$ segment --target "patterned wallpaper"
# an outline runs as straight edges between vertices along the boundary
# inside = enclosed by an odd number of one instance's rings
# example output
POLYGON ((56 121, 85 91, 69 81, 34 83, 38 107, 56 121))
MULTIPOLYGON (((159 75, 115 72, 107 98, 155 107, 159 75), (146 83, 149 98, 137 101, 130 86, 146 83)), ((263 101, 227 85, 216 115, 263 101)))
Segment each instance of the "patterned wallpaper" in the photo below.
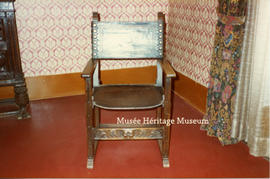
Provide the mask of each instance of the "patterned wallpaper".
MULTIPOLYGON (((32 76, 58 74, 65 73, 80 72, 88 60, 91 56, 90 28, 92 12, 97 10, 101 15, 101 20, 110 21, 142 21, 155 20, 157 12, 162 11, 167 15, 168 24, 167 29, 167 57, 172 63, 176 70, 197 82, 205 86, 207 85, 215 29, 215 25, 217 18, 215 10, 217 6, 217 0, 87 0, 17 0, 15 4, 21 54, 23 69, 26 76, 32 76)), ((121 61, 117 63, 110 61, 103 61, 101 70, 154 65, 155 61, 121 61)))
POLYGON ((209 77, 210 63, 212 52, 214 40, 216 20, 217 20, 216 8, 218 4, 217 0, 169 0, 168 28, 167 47, 167 55, 168 59, 172 62, 174 68, 179 72, 199 83, 207 87, 209 77))
MULTIPOLYGON (((15 3, 19 39, 23 70, 26 76, 32 76, 58 74, 65 73, 80 72, 91 57, 91 46, 90 42, 91 32, 90 28, 92 12, 97 10, 101 15, 101 20, 126 21, 141 21, 156 20, 157 12, 161 11, 168 14, 168 0, 80 0, 17 0, 15 3)), ((116 63, 109 61, 104 61, 102 64, 102 70, 120 68, 145 66, 154 64, 154 61, 141 61, 137 62, 131 61, 116 63)))

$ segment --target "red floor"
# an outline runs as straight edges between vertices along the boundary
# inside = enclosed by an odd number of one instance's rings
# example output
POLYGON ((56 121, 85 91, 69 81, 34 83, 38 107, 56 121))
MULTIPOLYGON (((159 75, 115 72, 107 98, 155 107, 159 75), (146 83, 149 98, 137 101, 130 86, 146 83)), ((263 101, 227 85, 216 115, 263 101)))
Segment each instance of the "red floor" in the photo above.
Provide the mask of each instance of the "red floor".
MULTIPOLYGON (((170 159, 171 167, 167 169, 162 168, 160 155, 157 143, 153 141, 108 141, 100 142, 96 158, 94 169, 90 170, 86 169, 86 140, 85 117, 84 96, 76 96, 38 101, 31 102, 32 119, 19 121, 12 119, 0 119, 0 177, 269 177, 269 162, 261 158, 254 157, 249 155, 247 146, 242 143, 223 147, 216 138, 208 137, 205 131, 200 131, 199 125, 174 125, 172 128, 172 137, 170 155, 170 159)), ((187 119, 200 119, 202 115, 178 97, 174 96, 174 118, 179 117, 184 117, 187 119)), ((133 117, 154 116, 154 111, 132 112, 116 112, 102 111, 101 115, 103 119, 110 119, 116 123, 117 116, 133 117)))

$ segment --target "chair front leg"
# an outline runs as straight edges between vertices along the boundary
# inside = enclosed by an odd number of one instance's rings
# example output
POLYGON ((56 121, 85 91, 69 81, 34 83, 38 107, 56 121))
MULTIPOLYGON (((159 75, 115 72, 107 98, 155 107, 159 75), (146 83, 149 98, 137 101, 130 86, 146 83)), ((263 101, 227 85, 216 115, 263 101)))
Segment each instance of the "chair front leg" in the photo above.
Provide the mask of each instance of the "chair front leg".
POLYGON ((87 167, 88 169, 92 169, 93 168, 94 160, 94 148, 95 150, 94 144, 93 127, 93 116, 92 91, 91 78, 85 78, 86 102, 86 111, 87 117, 86 115, 87 133, 87 140, 88 154, 87 167))
MULTIPOLYGON (((162 142, 162 150, 163 166, 164 168, 168 168, 170 166, 169 162, 169 158, 170 140, 170 126, 164 125, 164 130, 162 142)), ((165 86, 165 98, 163 112, 163 116, 165 120, 171 119, 171 79, 170 77, 166 77, 165 86)))

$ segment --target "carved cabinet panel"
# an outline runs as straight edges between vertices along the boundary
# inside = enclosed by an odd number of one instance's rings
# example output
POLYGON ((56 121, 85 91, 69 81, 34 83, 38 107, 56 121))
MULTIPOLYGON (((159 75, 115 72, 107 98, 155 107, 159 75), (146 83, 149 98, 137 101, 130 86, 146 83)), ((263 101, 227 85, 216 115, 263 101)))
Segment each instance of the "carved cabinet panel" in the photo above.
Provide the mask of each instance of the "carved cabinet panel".
POLYGON ((27 109, 29 102, 24 76, 22 69, 20 55, 16 22, 14 4, 14 0, 0 0, 0 87, 7 86, 13 86, 15 95, 13 99, 6 99, 0 101, 0 107, 8 108, 6 107, 13 103, 18 107, 14 110, 3 111, 1 109, 0 117, 4 117, 13 115, 18 117, 18 119, 27 118, 31 116, 27 113, 27 109))

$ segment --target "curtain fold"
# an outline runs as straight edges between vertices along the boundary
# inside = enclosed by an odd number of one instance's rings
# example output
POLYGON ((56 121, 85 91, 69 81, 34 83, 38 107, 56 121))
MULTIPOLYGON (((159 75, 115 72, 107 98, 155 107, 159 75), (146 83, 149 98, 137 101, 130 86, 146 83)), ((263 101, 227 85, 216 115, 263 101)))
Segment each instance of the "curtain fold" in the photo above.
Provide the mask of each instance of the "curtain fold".
POLYGON ((231 135, 232 137, 237 139, 238 140, 244 140, 246 137, 247 121, 244 119, 246 119, 248 115, 247 110, 248 112, 248 103, 245 103, 247 102, 243 100, 243 98, 248 96, 249 94, 249 81, 250 77, 251 65, 250 60, 252 55, 253 47, 252 43, 254 38, 254 33, 255 25, 251 22, 254 22, 255 18, 256 1, 249 1, 248 3, 247 14, 247 18, 244 37, 244 41, 242 53, 242 56, 241 65, 239 73, 239 79, 237 83, 238 88, 237 89, 236 102, 235 107, 235 111, 233 116, 232 127, 231 135))
POLYGON ((269 52, 270 46, 269 36, 270 30, 270 0, 264 0, 257 1, 253 0, 219 0, 219 4, 217 11, 219 17, 215 39, 215 47, 210 69, 210 77, 208 89, 207 106, 206 114, 204 118, 209 121, 209 125, 202 125, 201 128, 207 131, 208 135, 218 137, 220 141, 223 145, 236 143, 243 140, 246 142, 250 150, 251 155, 269 157, 269 120, 270 92, 270 56, 269 52), (245 21, 245 25, 240 23, 245 21))
POLYGON ((269 51, 270 47, 270 35, 269 37, 270 29, 270 1, 266 0, 262 0, 258 2, 251 0, 248 3, 248 9, 246 25, 243 48, 241 64, 240 65, 240 73, 238 83, 235 107, 235 110, 232 123, 231 136, 239 141, 243 140, 246 141, 250 149, 250 153, 255 156, 264 156, 269 157, 269 126, 270 86, 270 55, 269 51))

